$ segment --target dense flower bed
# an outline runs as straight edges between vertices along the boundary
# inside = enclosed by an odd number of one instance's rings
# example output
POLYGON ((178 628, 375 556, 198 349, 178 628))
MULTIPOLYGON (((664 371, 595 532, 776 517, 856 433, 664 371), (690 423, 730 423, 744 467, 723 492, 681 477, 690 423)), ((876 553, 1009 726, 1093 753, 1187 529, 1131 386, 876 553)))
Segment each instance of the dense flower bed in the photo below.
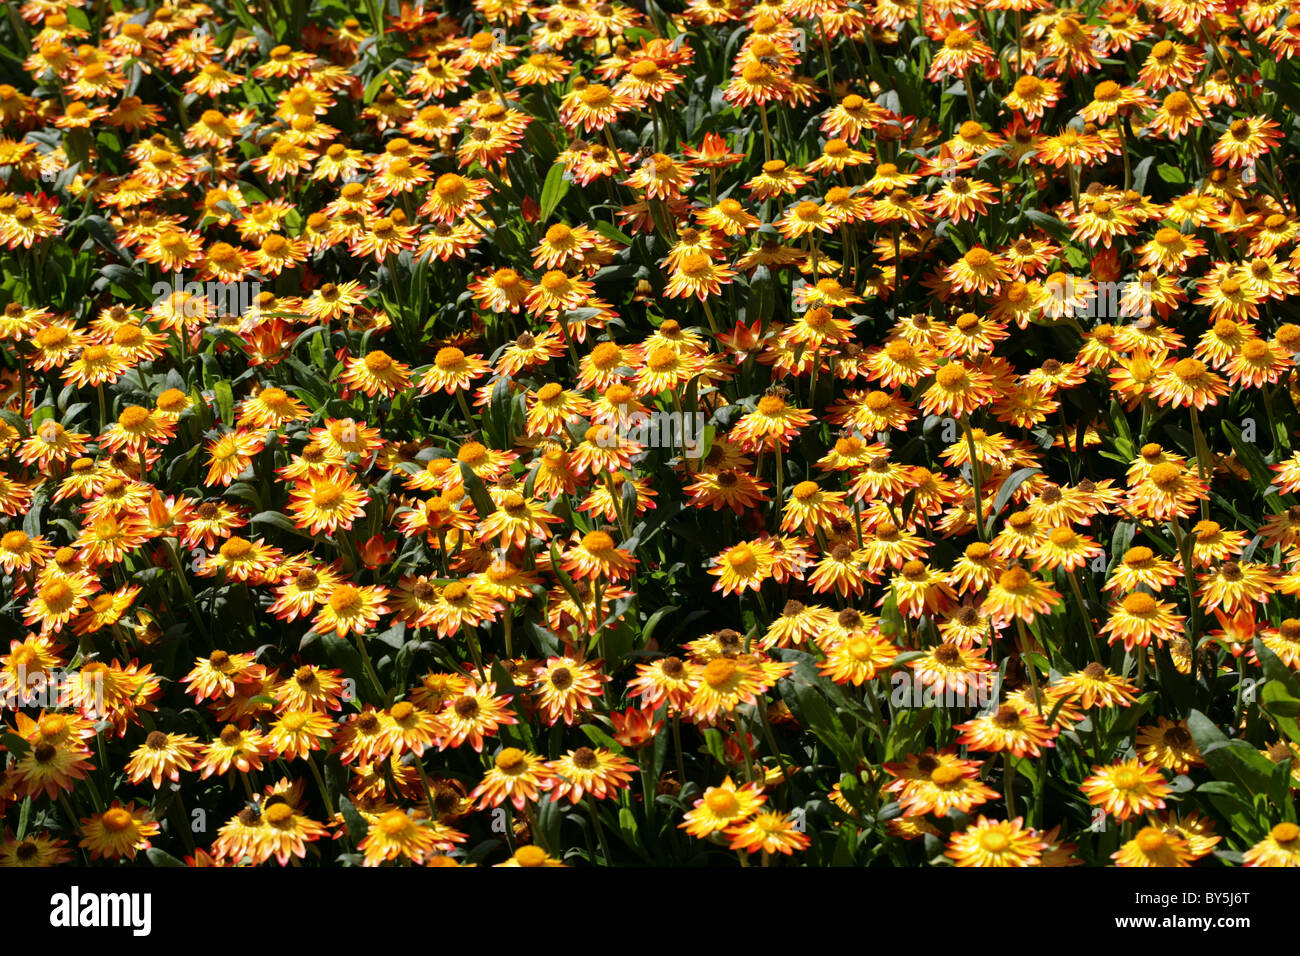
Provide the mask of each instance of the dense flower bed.
POLYGON ((1044 0, 810 0, 420 4, 221 0, 135 6, 27 0, 0 23, 0 344, 0 566, 3 570, 3 866, 132 861, 157 865, 618 865, 1297 866, 1300 857, 1293 791, 1300 786, 1300 455, 1296 451, 1297 176, 1300 16, 1279 0, 1150 0, 1057 7, 1044 0))

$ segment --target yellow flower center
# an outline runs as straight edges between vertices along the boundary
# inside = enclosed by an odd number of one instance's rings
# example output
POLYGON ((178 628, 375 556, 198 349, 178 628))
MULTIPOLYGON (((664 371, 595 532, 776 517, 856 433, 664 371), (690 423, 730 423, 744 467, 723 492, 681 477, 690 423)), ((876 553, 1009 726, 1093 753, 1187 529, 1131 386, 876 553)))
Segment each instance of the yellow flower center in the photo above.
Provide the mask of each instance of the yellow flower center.
POLYGON ((119 807, 115 807, 106 811, 101 818, 101 825, 107 831, 116 833, 128 829, 133 823, 131 812, 119 807))
POLYGON ((1152 596, 1144 592, 1135 592, 1124 599, 1123 604, 1125 611, 1136 616, 1147 616, 1156 610, 1157 603, 1152 596))
POLYGON ((959 766, 949 764, 940 766, 933 770, 930 776, 930 780, 937 785, 946 787, 955 783, 963 777, 963 771, 959 766))
POLYGON ((1043 89, 1044 85, 1041 80, 1033 76, 1023 76, 1016 81, 1014 87, 1014 91, 1018 96, 1027 98, 1037 96, 1043 89))
POLYGON ((582 546, 588 553, 596 555, 605 555, 615 550, 615 544, 612 538, 608 533, 601 531, 593 531, 585 535, 582 540, 582 546))
POLYGON ((1267 342, 1261 339, 1256 338, 1248 341, 1243 345, 1241 350, 1243 357, 1251 361, 1258 361, 1268 356, 1270 352, 1269 347, 1267 342))
POLYGON ((568 276, 564 273, 557 270, 552 270, 545 273, 541 280, 541 284, 545 290, 551 293, 557 293, 563 290, 568 286, 569 280, 568 276))
POLYGON ((990 853, 1003 853, 1010 847, 1010 838, 1000 830, 990 829, 981 834, 979 841, 982 849, 990 853))
POLYGON ((711 687, 715 689, 725 686, 737 671, 737 665, 732 661, 726 658, 717 658, 709 663, 704 669, 703 676, 706 683, 711 687))
POLYGON ((1270 835, 1275 842, 1285 845, 1293 843, 1300 837, 1300 827, 1293 823, 1286 822, 1275 825, 1270 832, 1270 835))
POLYGON ((28 544, 29 538, 23 531, 11 531, 0 537, 0 549, 11 551, 18 551, 24 548, 28 544))
POLYGON ((1155 827, 1145 827, 1136 835, 1136 842, 1140 850, 1145 853, 1156 853, 1165 847, 1167 842, 1165 835, 1161 830, 1155 827))
POLYGON ((659 346, 652 351, 647 360, 647 366, 654 371, 664 371, 674 366, 679 358, 677 352, 667 346, 659 346))
POLYGON ((736 813, 739 808, 739 802, 732 791, 724 789, 713 789, 705 796, 705 803, 709 810, 717 816, 728 817, 736 813))
POLYGON ((1149 473, 1149 480, 1160 489, 1167 489, 1177 484, 1181 477, 1182 473, 1178 466, 1172 463, 1167 462, 1154 466, 1149 473))
POLYGON ((580 98, 585 106, 596 109, 609 105, 613 98, 612 91, 606 86, 599 84, 591 84, 581 91, 580 98))
POLYGON ((480 443, 471 441, 462 445, 457 454, 457 460, 460 462, 470 466, 480 463, 487 457, 487 448, 480 443))
POLYGON ((220 555, 228 561, 238 560, 248 557, 253 551, 253 546, 251 542, 241 537, 235 536, 224 543, 219 550, 220 555))
POLYGON ((943 388, 952 388, 965 381, 967 377, 966 369, 958 363, 949 363, 941 368, 936 375, 936 383, 943 388))
POLYGON ((1052 543, 1062 547, 1070 544, 1074 542, 1076 536, 1073 530, 1067 527, 1055 528, 1050 534, 1049 537, 1052 543))
POLYGON ((330 607, 336 615, 347 615, 359 609, 363 603, 361 592, 355 587, 351 585, 341 585, 332 592, 328 602, 330 607))
POLYGON ((1030 586, 1032 580, 1028 572, 1018 566, 1002 573, 999 579, 999 586, 1004 590, 1014 592, 1023 590, 1030 586))
POLYGON ((518 748, 509 747, 502 750, 495 759, 495 767, 502 772, 508 774, 514 773, 526 766, 526 754, 518 748))
POLYGON ((518 848, 514 856, 515 861, 522 867, 541 867, 547 860, 546 851, 534 845, 527 845, 518 848))
POLYGON ((1114 788, 1120 790, 1131 790, 1138 786, 1140 782, 1140 775, 1135 771, 1130 768, 1125 767, 1114 773, 1111 781, 1114 788))
POLYGON ((411 703, 406 701, 402 701, 393 706, 390 713, 394 720, 401 723, 409 720, 414 713, 415 709, 411 703))

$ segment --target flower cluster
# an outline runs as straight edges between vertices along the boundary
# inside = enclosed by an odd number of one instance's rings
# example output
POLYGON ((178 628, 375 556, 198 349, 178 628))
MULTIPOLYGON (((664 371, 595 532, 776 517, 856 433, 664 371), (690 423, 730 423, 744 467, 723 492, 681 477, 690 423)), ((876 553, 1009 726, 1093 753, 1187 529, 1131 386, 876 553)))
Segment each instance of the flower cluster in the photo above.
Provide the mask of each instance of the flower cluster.
POLYGON ((134 861, 219 866, 689 864, 1045 866, 1300 866, 1293 797, 1300 788, 1300 323, 1300 186, 1286 153, 1299 145, 1300 16, 1279 0, 1116 0, 1075 8, 1040 0, 688 0, 658 4, 434 0, 361 20, 319 3, 25 1, 1 27, 0 198, 0 606, 8 644, 0 659, 0 866, 134 861))

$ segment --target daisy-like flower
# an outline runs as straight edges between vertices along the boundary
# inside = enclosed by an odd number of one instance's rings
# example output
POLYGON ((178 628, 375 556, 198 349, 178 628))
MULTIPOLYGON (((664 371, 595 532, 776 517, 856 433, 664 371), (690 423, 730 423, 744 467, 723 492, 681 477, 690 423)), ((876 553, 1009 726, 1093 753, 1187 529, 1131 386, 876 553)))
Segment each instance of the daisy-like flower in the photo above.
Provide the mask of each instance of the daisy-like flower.
POLYGON ((875 628, 868 631, 856 631, 824 648, 825 658, 818 671, 838 684, 852 684, 857 687, 872 679, 892 664, 899 653, 899 648, 889 642, 875 628))
POLYGON ((440 712, 440 718, 445 730, 439 742, 440 750, 469 743, 477 753, 482 751, 485 736, 494 735, 501 725, 518 723, 517 719, 507 708, 511 699, 511 695, 495 696, 496 684, 486 683, 480 686, 471 686, 460 696, 447 701, 440 712))
POLYGON ((1266 565, 1233 560, 1225 562, 1209 572, 1197 576, 1199 586, 1196 593, 1201 606, 1208 612, 1220 607, 1227 615, 1253 604, 1265 604, 1278 583, 1278 579, 1266 565))
POLYGON ((276 755, 286 760, 292 760, 309 755, 311 751, 321 749, 321 741, 328 741, 333 735, 335 724, 331 718, 315 710, 288 710, 280 715, 279 719, 272 725, 265 738, 268 746, 276 755))
POLYGON ((1111 672, 1100 663, 1094 662, 1082 669, 1063 676, 1049 687, 1049 691, 1058 697, 1068 695, 1076 700, 1077 705, 1087 711, 1095 706, 1106 707, 1120 706, 1127 707, 1136 701, 1136 688, 1124 678, 1111 672))
POLYGON ((744 660, 719 657, 707 664, 697 675, 697 684, 687 708, 697 720, 709 721, 720 713, 728 713, 742 703, 754 703, 758 696, 765 688, 765 681, 761 671, 754 663, 744 660))
POLYGON ((115 799, 111 806, 103 812, 81 820, 81 839, 77 845, 89 851, 92 859, 115 859, 123 857, 133 860, 139 851, 147 849, 151 846, 150 838, 158 835, 161 830, 161 825, 153 820, 147 807, 136 808, 133 801, 124 805, 115 799))
POLYGON ((288 865, 290 857, 305 858, 307 851, 306 844, 328 835, 328 831, 324 826, 300 813, 282 794, 274 794, 262 804, 260 825, 250 837, 248 851, 254 863, 260 863, 274 856, 280 866, 288 865))
POLYGON ((979 761, 960 759, 952 748, 936 754, 931 751, 918 755, 909 755, 903 763, 887 763, 882 766, 885 772, 897 778, 883 788, 883 792, 898 793, 904 816, 943 815, 953 808, 968 814, 972 808, 997 797, 997 793, 978 779, 979 761))
POLYGON ((733 592, 739 593, 748 590, 759 590, 763 582, 773 575, 773 553, 768 546, 758 541, 740 543, 729 548, 716 558, 713 566, 708 569, 708 573, 719 577, 714 590, 720 590, 724 596, 733 592))
POLYGON ((1156 768, 1136 758, 1107 766, 1096 766, 1080 788, 1089 799, 1090 804, 1103 808, 1105 812, 1122 821, 1165 806, 1163 798, 1171 792, 1170 786, 1156 768))
POLYGON ((1001 573, 981 606, 981 611, 998 623, 1007 623, 1017 618, 1029 624, 1037 614, 1049 614, 1054 606, 1060 603, 1060 594, 1022 568, 1016 567, 1001 573))
POLYGON ((469 795, 471 799, 477 799, 479 808, 484 809, 499 806, 509 798, 516 810, 523 812, 527 804, 537 802, 540 798, 540 791, 554 774, 543 758, 513 747, 503 748, 495 757, 492 767, 488 770, 480 783, 469 795))
POLYGON ((382 395, 389 398, 410 387, 410 368, 381 350, 372 350, 363 357, 353 357, 346 362, 344 371, 340 378, 346 385, 359 390, 368 396, 382 395))
POLYGON ((1017 79, 1010 94, 1003 98, 1003 102, 1009 107, 1022 113, 1026 119, 1032 120, 1043 116, 1046 110, 1054 106, 1059 100, 1062 88, 1060 83, 1056 80, 1040 78, 1032 75, 1024 75, 1017 79))
POLYGON ((70 862, 73 858, 66 841, 52 837, 47 833, 30 832, 20 841, 7 831, 0 838, 0 867, 51 867, 70 862))
POLYGON ((251 464, 252 457, 263 450, 266 438, 260 430, 250 430, 239 428, 209 442, 207 446, 209 469, 205 484, 228 486, 238 478, 251 464))
POLYGON ((812 535, 818 527, 828 526, 835 520, 848 519, 849 511, 843 500, 843 492, 829 492, 822 489, 814 481, 806 481, 795 485, 791 490, 791 497, 784 507, 781 531, 792 532, 802 527, 806 534, 812 535))
POLYGON ((1158 725, 1139 728, 1137 739, 1137 756, 1144 763, 1179 774, 1184 774, 1194 767, 1203 766, 1204 762, 1184 720, 1176 722, 1159 716, 1158 725))
POLYGON ((42 566, 53 553, 54 549, 40 536, 33 538, 20 530, 12 530, 0 537, 0 567, 7 573, 12 574, 16 571, 25 571, 42 566))
POLYGON ((668 298, 694 296, 703 301, 712 295, 720 294, 722 285, 731 283, 736 274, 732 269, 716 264, 706 253, 693 253, 682 258, 671 271, 668 283, 664 293, 668 298))
POLYGON ((1174 604, 1158 601, 1147 592, 1137 591, 1128 595, 1121 601, 1110 606, 1107 622, 1098 633, 1106 638, 1111 645, 1121 641, 1130 653, 1135 646, 1146 647, 1153 642, 1157 645, 1171 643, 1181 635, 1186 617, 1177 613, 1174 604))
POLYGON ((1041 838, 1034 830, 1024 828, 1022 817, 1007 821, 991 821, 982 815, 963 832, 953 834, 944 855, 954 860, 957 867, 1017 867, 1040 865, 1045 846, 1041 838))
POLYGON ((53 801, 63 792, 72 792, 78 780, 86 779, 88 772, 96 768, 90 762, 90 752, 80 739, 70 736, 54 743, 43 738, 32 746, 13 767, 11 775, 15 794, 21 797, 30 797, 43 794, 53 801))
POLYGON ((288 511, 297 527, 308 530, 313 535, 322 532, 333 534, 339 530, 350 530, 354 521, 364 516, 370 497, 360 488, 355 486, 355 474, 341 469, 332 469, 323 474, 310 476, 307 481, 298 483, 290 490, 288 511))
POLYGON ((1300 867, 1300 827, 1290 822, 1283 822, 1274 826, 1265 838, 1253 846, 1243 854, 1243 865, 1250 867, 1300 867))
POLYGON ((737 786, 728 775, 720 786, 707 788, 702 797, 694 802, 693 808, 685 813, 679 828, 698 838, 704 838, 714 833, 721 832, 758 812, 766 800, 760 785, 753 783, 737 786))
POLYGON ((977 246, 970 249, 954 263, 948 266, 945 277, 956 291, 968 293, 995 294, 999 291, 1002 283, 1011 279, 1005 262, 1001 257, 981 247, 977 246))
POLYGON ((488 370, 488 365, 480 355, 467 355, 461 349, 448 346, 439 350, 435 357, 433 365, 420 378, 420 390, 426 394, 437 391, 444 391, 448 394, 453 394, 459 391, 468 391, 472 386, 473 381, 483 376, 488 370))
POLYGON ((196 738, 180 734, 151 731, 144 743, 134 751, 125 768, 130 782, 137 784, 148 778, 156 790, 161 788, 164 777, 174 782, 179 782, 181 771, 192 771, 194 762, 198 760, 202 746, 196 738))
POLYGON ((545 664, 537 667, 533 690, 537 697, 540 711, 548 724, 553 725, 561 720, 568 725, 573 724, 579 711, 587 711, 592 705, 592 698, 602 693, 601 685, 610 678, 601 672, 602 662, 598 659, 586 661, 567 656, 549 658, 545 664))
POLYGON ((784 451, 788 449, 792 438, 814 420, 810 412, 791 406, 779 395, 769 394, 760 399, 755 410, 743 416, 732 428, 728 437, 737 443, 742 450, 749 452, 779 448, 784 451))
POLYGON ((433 830, 421 819, 415 818, 405 810, 394 809, 381 814, 371 821, 367 835, 357 847, 363 854, 363 866, 372 867, 403 857, 418 865, 428 856, 436 852, 437 838, 433 830))
POLYGON ((929 414, 958 418, 992 402, 997 394, 991 377, 968 367, 963 363, 958 361, 946 364, 939 368, 935 375, 933 384, 922 394, 918 405, 929 414))
POLYGON ((389 613, 389 607, 384 603, 390 593, 387 588, 380 586, 359 586, 343 583, 334 588, 313 619, 313 629, 322 632, 334 631, 339 638, 351 632, 361 635, 375 627, 381 615, 389 613))
POLYGON ((973 750, 988 752, 1007 752, 1016 757, 1040 757, 1043 748, 1053 746, 1058 729, 1048 726, 1040 716, 1004 703, 992 714, 985 715, 953 727, 962 733, 957 742, 973 750))
POLYGON ((790 815, 773 811, 760 811, 747 820, 727 828, 723 833, 730 838, 729 849, 744 850, 750 853, 761 851, 766 854, 777 853, 792 855, 795 850, 807 849, 812 839, 798 827, 790 815))
POLYGON ((400 701, 379 716, 383 728, 384 744, 394 756, 409 752, 419 757, 443 735, 444 728, 436 714, 418 707, 409 701, 400 701))
POLYGON ((642 698, 641 705, 648 710, 656 710, 666 702, 672 709, 679 711, 684 709, 694 695, 698 666, 674 656, 657 659, 649 664, 637 664, 637 676, 628 683, 628 692, 630 696, 642 698))
POLYGON ((1117 867, 1189 867, 1194 857, 1187 842, 1175 833, 1171 833, 1160 827, 1154 825, 1141 828, 1132 839, 1124 843, 1111 857, 1117 867))
POLYGON ((543 788, 552 791, 552 800, 558 802, 567 796, 572 804, 577 804, 586 794, 595 799, 606 799, 615 795, 617 791, 629 785, 636 767, 631 761, 605 748, 580 747, 567 753, 559 759, 548 762, 547 767, 554 773, 543 782, 543 788))
POLYGON ((577 577, 585 579, 602 578, 607 581, 618 582, 631 578, 637 559, 627 552, 617 547, 612 537, 605 531, 593 531, 583 536, 577 546, 565 552, 561 565, 564 570, 577 577))
POLYGON ((232 534, 218 549, 216 553, 208 556, 204 561, 199 571, 200 576, 208 577, 223 572, 228 580, 261 583, 272 570, 281 556, 280 550, 266 545, 262 538, 253 541, 232 534))
POLYGON ((635 107, 640 101, 624 93, 619 93, 607 86, 584 82, 574 84, 571 91, 563 96, 559 109, 559 120, 571 131, 581 127, 588 133, 604 128, 616 119, 618 115, 635 107))
POLYGON ((1228 393, 1230 387, 1222 378, 1210 371, 1204 363, 1194 358, 1185 358, 1177 361, 1169 360, 1158 372, 1150 394, 1161 406, 1180 407, 1190 406, 1202 410, 1208 405, 1217 404, 1218 398, 1228 393))

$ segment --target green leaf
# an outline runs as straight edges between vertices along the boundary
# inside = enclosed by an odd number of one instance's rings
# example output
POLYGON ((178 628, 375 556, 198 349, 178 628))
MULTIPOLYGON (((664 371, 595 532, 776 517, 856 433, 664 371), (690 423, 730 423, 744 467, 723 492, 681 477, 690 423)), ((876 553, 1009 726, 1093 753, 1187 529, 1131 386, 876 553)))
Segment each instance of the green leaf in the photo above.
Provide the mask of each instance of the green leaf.
POLYGON ((158 847, 151 847, 146 850, 146 856, 151 864, 156 867, 184 867, 185 864, 158 847))
POLYGON ((369 826, 348 798, 344 796, 339 796, 338 804, 346 825, 348 834, 355 845, 365 838, 369 830, 369 826))
MULTIPOLYGON (((1225 419, 1221 422, 1221 426, 1239 460, 1244 464, 1258 488, 1265 489, 1269 488, 1275 476, 1254 444, 1244 440, 1238 427, 1225 419)), ((1285 510, 1285 503, 1278 494, 1262 494, 1261 497, 1265 505, 1275 513, 1280 513, 1285 510)))
POLYGON ((1249 793, 1269 793, 1273 767, 1269 760, 1245 740, 1227 738, 1211 720, 1198 710, 1193 710, 1188 719, 1188 727, 1207 766, 1217 780, 1240 785, 1249 793))
POLYGON ((1290 695, 1285 687, 1278 681, 1268 681, 1259 692, 1260 706, 1274 721, 1281 730, 1294 742, 1300 743, 1300 724, 1296 719, 1300 714, 1300 700, 1290 695))
POLYGON ((233 427, 234 421, 233 410, 234 404, 232 388, 228 380, 218 379, 213 385, 214 400, 222 422, 233 427))
POLYGON ((702 731, 706 747, 708 751, 720 765, 727 766, 725 755, 724 740, 721 732, 713 728, 707 728, 702 731))
POLYGON ((997 517, 1023 483, 1034 475, 1042 473, 1040 468, 1033 467, 1026 467, 1013 472, 1004 480, 997 493, 986 520, 986 536, 990 534, 997 517))
POLYGON ((1300 698, 1300 681, 1297 677, 1296 673, 1286 666, 1276 654, 1264 644, 1257 635, 1253 640, 1253 648, 1261 664, 1265 677, 1272 681, 1278 682, 1292 698, 1300 698))
POLYGON ((580 728, 590 741, 597 746, 606 748, 620 753, 623 748, 615 739, 600 728, 591 724, 584 724, 580 728))
POLYGON ((671 605, 662 608, 653 613, 642 629, 642 642, 648 644, 652 637, 657 626, 664 616, 681 609, 676 605, 671 605))
POLYGON ((1177 167, 1167 164, 1159 164, 1156 168, 1157 174, 1163 181, 1173 184, 1181 184, 1186 182, 1185 176, 1182 170, 1177 167))
POLYGON ((571 181, 565 178, 565 166, 560 163, 555 163, 548 172, 541 193, 539 218, 542 223, 547 222, 571 186, 571 181))
POLYGON ((481 479, 464 462, 459 465, 465 486, 475 506, 481 521, 496 510, 495 505, 481 479))

